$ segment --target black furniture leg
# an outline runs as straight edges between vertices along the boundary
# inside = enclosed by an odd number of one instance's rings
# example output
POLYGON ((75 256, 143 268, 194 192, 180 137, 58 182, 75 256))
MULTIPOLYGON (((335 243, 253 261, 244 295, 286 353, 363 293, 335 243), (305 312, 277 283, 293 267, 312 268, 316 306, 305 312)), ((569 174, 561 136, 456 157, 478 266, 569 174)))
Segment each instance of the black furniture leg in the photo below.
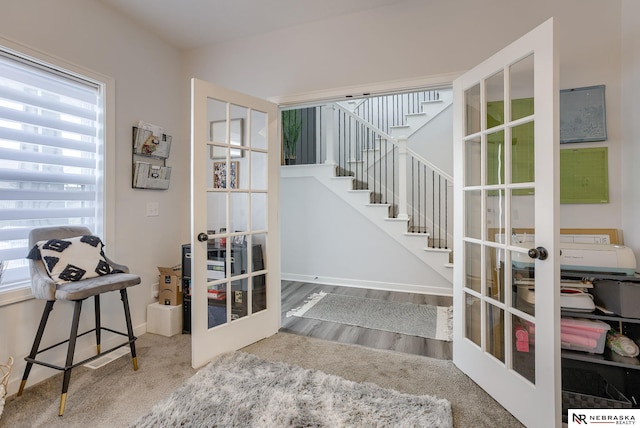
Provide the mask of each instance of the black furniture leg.
POLYGON ((100 316, 101 318, 100 307, 100 295, 98 294, 94 296, 95 314, 95 327, 97 354, 100 354, 101 348, 101 321, 100 316))
POLYGON ((133 333, 133 329, 131 319, 129 306, 128 301, 127 293, 126 289, 120 289, 121 299, 123 304, 129 340, 134 370, 134 371, 138 371, 138 366, 135 346, 135 342, 136 338, 133 333))
POLYGON ((30 353, 28 358, 24 358, 27 362, 20 387, 17 396, 21 396, 23 392, 35 358, 37 354, 40 344, 50 312, 52 311, 55 300, 47 301, 42 315, 40 324, 30 353))
POLYGON ((66 397, 69 385, 74 355, 81 310, 83 301, 81 300, 76 300, 75 303, 74 312, 69 341, 66 361, 64 370, 64 374, 61 398, 60 401, 59 416, 62 416, 64 412, 66 401, 66 397))

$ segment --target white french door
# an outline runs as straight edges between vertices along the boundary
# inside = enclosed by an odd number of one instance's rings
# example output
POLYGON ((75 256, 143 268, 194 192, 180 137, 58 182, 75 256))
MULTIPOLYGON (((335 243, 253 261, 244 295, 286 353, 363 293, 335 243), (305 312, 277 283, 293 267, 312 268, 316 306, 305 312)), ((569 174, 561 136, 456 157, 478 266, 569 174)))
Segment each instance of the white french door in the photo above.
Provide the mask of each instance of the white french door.
POLYGON ((277 105, 192 78, 191 161, 191 261, 192 367, 197 368, 211 360, 214 356, 241 348, 276 333, 280 325, 280 255, 277 211, 278 197, 279 145, 277 138, 277 105))
POLYGON ((559 194, 558 63, 553 19, 552 18, 454 81, 454 170, 455 178, 454 325, 453 358, 455 364, 528 427, 553 427, 561 424, 560 382, 560 350, 559 263, 556 252, 559 240, 559 194))

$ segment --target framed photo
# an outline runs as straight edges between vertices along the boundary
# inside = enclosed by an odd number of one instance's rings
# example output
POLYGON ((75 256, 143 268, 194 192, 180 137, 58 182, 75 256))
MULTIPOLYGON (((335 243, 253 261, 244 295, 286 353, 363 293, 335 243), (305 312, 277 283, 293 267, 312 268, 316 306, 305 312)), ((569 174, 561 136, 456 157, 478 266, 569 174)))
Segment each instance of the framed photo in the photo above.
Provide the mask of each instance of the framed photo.
MULTIPOLYGON (((230 136, 229 143, 232 147, 230 149, 230 158, 238 158, 243 156, 243 151, 232 146, 243 146, 243 138, 244 120, 240 118, 241 119, 231 119, 229 122, 230 136)), ((210 121, 210 141, 216 144, 227 145, 226 132, 226 120, 220 121, 210 121)), ((211 145, 211 159, 226 159, 226 147, 211 145)))
POLYGON ((229 174, 227 174, 227 162, 213 162, 213 187, 221 189, 238 189, 239 169, 239 161, 229 161, 230 169, 229 174))
POLYGON ((570 143, 603 141, 607 140, 605 99, 605 85, 599 85, 586 87, 562 90, 560 92, 560 143, 570 143))

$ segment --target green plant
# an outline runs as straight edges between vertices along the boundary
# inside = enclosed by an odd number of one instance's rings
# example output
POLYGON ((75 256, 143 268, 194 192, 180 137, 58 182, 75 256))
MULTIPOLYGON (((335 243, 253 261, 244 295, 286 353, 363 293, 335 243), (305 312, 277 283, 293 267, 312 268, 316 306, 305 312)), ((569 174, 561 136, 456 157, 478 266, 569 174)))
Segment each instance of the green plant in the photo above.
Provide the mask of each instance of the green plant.
POLYGON ((300 134, 303 121, 302 119, 300 110, 287 110, 282 112, 283 143, 284 147, 285 159, 295 159, 296 155, 296 147, 300 134))

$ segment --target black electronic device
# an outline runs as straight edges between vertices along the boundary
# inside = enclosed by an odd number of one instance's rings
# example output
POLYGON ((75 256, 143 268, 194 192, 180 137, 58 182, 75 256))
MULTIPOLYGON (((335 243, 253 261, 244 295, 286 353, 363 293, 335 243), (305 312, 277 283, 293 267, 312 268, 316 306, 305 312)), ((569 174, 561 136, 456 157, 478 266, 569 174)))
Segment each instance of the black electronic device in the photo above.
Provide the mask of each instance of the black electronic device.
MULTIPOLYGON (((191 291, 191 244, 183 244, 182 249, 183 309, 183 334, 191 334, 191 302, 192 298, 191 291)), ((242 274, 247 273, 247 249, 246 245, 231 245, 230 266, 232 276, 242 274)), ((227 247, 209 243, 207 246, 207 260, 212 268, 210 273, 212 274, 216 271, 220 271, 225 272, 226 255, 227 247), (222 267, 219 270, 220 262, 222 267)), ((264 264, 261 244, 255 244, 252 249, 252 255, 253 271, 264 270, 264 264)), ((265 281, 263 276, 256 276, 254 279, 254 289, 259 289, 263 290, 261 294, 263 301, 266 297, 264 291, 265 281)), ((255 307, 258 302, 254 300, 254 311, 255 307)), ((211 305, 216 303, 209 302, 211 305)), ((244 316, 241 312, 240 316, 244 316)))

